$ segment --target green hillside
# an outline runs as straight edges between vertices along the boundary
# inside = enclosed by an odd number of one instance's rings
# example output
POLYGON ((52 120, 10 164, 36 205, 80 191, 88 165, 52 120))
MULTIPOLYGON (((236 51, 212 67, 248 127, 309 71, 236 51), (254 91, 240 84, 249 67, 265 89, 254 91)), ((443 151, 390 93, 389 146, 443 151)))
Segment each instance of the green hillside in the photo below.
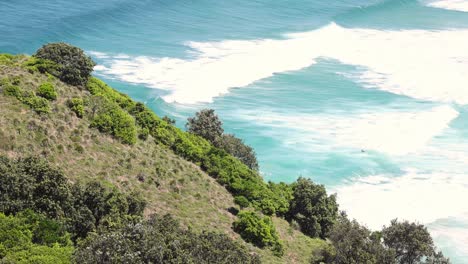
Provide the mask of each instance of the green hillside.
MULTIPOLYGON (((73 182, 96 180, 116 186, 124 192, 138 191, 147 201, 146 217, 154 213, 163 214, 170 214, 180 221, 185 228, 189 227, 197 231, 209 230, 223 233, 247 245, 251 250, 259 253, 269 262, 284 262, 282 258, 274 257, 269 249, 260 249, 244 242, 231 228, 236 217, 227 210, 231 208, 237 208, 230 193, 196 165, 177 155, 167 146, 160 144, 150 135, 145 141, 137 137, 134 144, 126 144, 112 135, 101 133, 97 128, 91 128, 91 122, 87 117, 79 118, 69 106, 69 101, 79 99, 90 102, 92 95, 86 88, 69 85, 50 75, 33 70, 26 66, 30 58, 26 56, 4 56, 0 57, 0 79, 2 83, 0 97, 0 154, 13 158, 36 156, 42 157, 61 170, 73 182), (15 97, 6 95, 6 84, 20 87, 23 92, 35 92, 44 83, 51 83, 57 93, 57 100, 49 101, 50 109, 49 113, 37 113, 34 109, 15 97)), ((297 231, 291 230, 285 220, 274 218, 281 238, 285 241, 285 258, 296 263, 306 263, 312 252, 311 247, 323 245, 324 241, 309 238, 297 231)))

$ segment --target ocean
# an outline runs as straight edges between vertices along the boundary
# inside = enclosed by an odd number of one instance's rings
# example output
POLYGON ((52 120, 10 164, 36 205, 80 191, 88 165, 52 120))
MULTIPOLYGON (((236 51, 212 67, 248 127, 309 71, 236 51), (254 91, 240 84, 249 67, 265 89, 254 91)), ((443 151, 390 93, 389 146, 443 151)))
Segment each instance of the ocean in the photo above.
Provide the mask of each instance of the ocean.
POLYGON ((301 176, 311 178, 337 194, 340 207, 369 228, 378 229, 395 218, 421 222, 428 226, 439 248, 455 263, 468 263, 468 0, 419 1, 415 0, 344 0, 330 1, 308 0, 227 0, 143 0, 139 1, 121 0, 81 1, 59 0, 36 1, 18 0, 0 0, 0 52, 33 54, 43 43, 62 41, 81 47, 98 63, 94 74, 134 99, 145 103, 157 113, 174 118, 183 129, 187 118, 202 108, 214 108, 223 121, 226 132, 235 134, 255 149, 259 160, 261 173, 266 180, 291 182, 301 176))

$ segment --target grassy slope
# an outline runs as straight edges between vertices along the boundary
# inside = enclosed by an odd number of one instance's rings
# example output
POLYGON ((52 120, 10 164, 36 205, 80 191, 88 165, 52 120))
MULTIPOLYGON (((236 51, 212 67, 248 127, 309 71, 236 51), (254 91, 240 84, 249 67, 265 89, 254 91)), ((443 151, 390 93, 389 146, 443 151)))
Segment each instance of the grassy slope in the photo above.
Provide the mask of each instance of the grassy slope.
MULTIPOLYGON (((231 226, 235 217, 226 210, 235 206, 231 194, 195 165, 175 155, 172 151, 154 143, 151 137, 146 141, 138 140, 134 146, 125 145, 109 136, 102 134, 95 129, 90 129, 88 119, 79 119, 66 105, 67 99, 78 96, 84 98, 89 96, 89 92, 65 84, 55 79, 51 81, 55 86, 58 93, 58 100, 52 103, 52 113, 47 115, 38 115, 13 97, 5 96, 0 90, 0 153, 13 157, 33 155, 41 155, 64 171, 71 181, 95 179, 114 184, 123 190, 135 190, 141 191, 148 202, 146 214, 156 212, 160 214, 170 213, 178 219, 186 226, 198 230, 213 230, 225 233, 238 240, 238 235, 232 231, 231 226), (78 146, 82 146, 85 150, 80 152, 78 146)), ((265 263, 303 263, 308 261, 313 248, 323 245, 322 241, 308 238, 301 233, 290 229, 288 223, 282 219, 275 218, 274 221, 281 238, 285 244, 285 256, 281 259, 274 257, 269 250, 261 250, 249 245, 254 250, 261 254, 265 263)), ((48 77, 38 73, 30 73, 17 65, 3 65, 0 61, 0 80, 7 77, 19 76, 21 89, 34 91, 42 83, 48 81, 48 77)))

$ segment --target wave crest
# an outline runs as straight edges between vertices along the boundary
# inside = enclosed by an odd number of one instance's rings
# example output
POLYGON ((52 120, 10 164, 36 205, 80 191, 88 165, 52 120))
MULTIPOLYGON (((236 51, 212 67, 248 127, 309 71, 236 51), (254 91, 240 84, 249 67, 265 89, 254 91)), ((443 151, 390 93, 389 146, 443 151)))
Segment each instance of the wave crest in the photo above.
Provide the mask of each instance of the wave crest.
POLYGON ((392 93, 406 95, 417 99, 468 104, 468 48, 468 30, 449 30, 437 31, 415 30, 390 31, 367 29, 356 29, 344 28, 333 23, 323 28, 309 32, 286 35, 287 39, 278 40, 266 39, 249 41, 245 40, 231 40, 216 42, 191 42, 186 44, 192 51, 192 59, 137 57, 131 58, 121 54, 114 56, 98 53, 102 64, 96 68, 97 73, 120 79, 127 82, 143 84, 156 88, 170 90, 170 94, 164 98, 166 101, 184 103, 209 102, 215 97, 228 92, 229 88, 246 86, 258 80, 269 77, 276 73, 299 70, 312 65, 318 57, 335 59, 345 64, 363 66, 363 71, 352 78, 368 87, 381 89, 392 93))

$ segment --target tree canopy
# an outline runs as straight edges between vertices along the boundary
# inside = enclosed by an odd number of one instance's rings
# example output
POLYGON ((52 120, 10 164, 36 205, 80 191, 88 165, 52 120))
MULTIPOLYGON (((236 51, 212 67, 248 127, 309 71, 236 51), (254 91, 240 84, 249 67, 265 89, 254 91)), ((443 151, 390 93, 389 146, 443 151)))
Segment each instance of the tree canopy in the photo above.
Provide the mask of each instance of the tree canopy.
POLYGON ((215 113, 214 109, 203 109, 195 114, 195 116, 188 118, 188 121, 186 125, 187 131, 191 133, 195 134, 204 138, 213 144, 218 141, 221 136, 224 132, 224 130, 222 126, 222 122, 219 118, 215 113))
POLYGON ((384 227, 382 231, 382 236, 384 244, 395 251, 395 257, 398 263, 403 264, 434 263, 448 263, 448 259, 445 258, 441 252, 437 252, 430 234, 425 226, 421 224, 404 221, 400 222, 395 218, 388 227, 384 227))
POLYGON ((335 195, 328 196, 325 187, 314 183, 309 179, 300 177, 293 185, 293 198, 290 203, 288 215, 288 219, 296 221, 299 225, 302 232, 312 237, 316 237, 325 238, 335 222, 338 212, 338 206, 335 195))
POLYGON ((57 64, 57 67, 53 70, 49 70, 51 74, 55 75, 64 82, 73 85, 85 85, 93 69, 96 64, 92 59, 85 54, 83 50, 79 48, 66 43, 50 43, 41 47, 34 55, 35 58, 51 61, 57 64))

